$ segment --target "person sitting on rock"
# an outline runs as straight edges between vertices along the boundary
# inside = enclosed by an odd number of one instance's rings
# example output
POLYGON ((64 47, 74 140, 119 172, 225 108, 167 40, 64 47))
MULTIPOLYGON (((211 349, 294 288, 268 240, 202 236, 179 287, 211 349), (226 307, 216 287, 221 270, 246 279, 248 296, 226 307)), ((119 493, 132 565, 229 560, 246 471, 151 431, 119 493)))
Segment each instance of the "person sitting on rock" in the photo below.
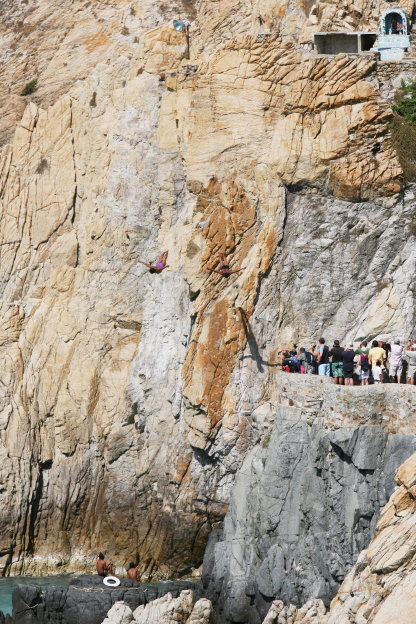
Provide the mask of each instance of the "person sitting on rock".
POLYGON ((244 270, 244 268, 240 268, 235 270, 231 270, 227 260, 225 254, 221 253, 218 256, 220 264, 219 270, 215 269, 210 269, 211 272, 215 272, 219 274, 224 277, 229 277, 231 274, 240 272, 240 271, 244 270))
POLYGON ((127 571, 127 576, 130 580, 137 581, 138 579, 138 569, 136 564, 132 562, 131 562, 127 571))
POLYGON ((106 575, 112 574, 112 564, 105 561, 105 557, 103 553, 99 553, 97 563, 96 561, 96 566, 97 574, 103 577, 108 576, 106 575))
POLYGON ((147 267, 149 268, 151 273, 161 273, 166 267, 170 266, 166 264, 168 253, 168 251, 164 251, 161 255, 157 262, 153 265, 141 260, 138 260, 138 262, 143 264, 147 267))

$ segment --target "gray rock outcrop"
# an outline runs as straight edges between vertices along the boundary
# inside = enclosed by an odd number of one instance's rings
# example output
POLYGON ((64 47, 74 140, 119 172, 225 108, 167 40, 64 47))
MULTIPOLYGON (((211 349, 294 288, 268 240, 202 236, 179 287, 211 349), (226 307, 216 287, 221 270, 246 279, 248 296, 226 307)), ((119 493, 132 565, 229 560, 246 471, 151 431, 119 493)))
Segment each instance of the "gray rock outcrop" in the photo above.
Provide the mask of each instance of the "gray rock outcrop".
POLYGON ((147 605, 138 607, 134 612, 123 602, 118 602, 113 605, 102 624, 145 624, 173 624, 177 623, 188 624, 209 624, 212 610, 211 604, 209 600, 202 598, 195 602, 193 592, 189 590, 185 590, 180 593, 180 595, 175 598, 169 593, 147 605))
POLYGON ((134 620, 133 612, 129 606, 122 601, 117 601, 111 608, 107 614, 107 617, 103 620, 102 624, 128 624, 134 620))
POLYGON ((249 453, 237 475, 229 512, 225 519, 223 535, 214 534, 206 554, 204 569, 204 584, 216 607, 216 622, 259 624, 265 616, 272 600, 277 599, 300 606, 312 598, 320 598, 328 605, 346 574, 373 536, 381 508, 386 504, 393 490, 395 471, 416 448, 416 438, 412 421, 415 412, 416 397, 412 387, 339 388, 319 378, 288 375, 280 378, 281 401, 271 433, 249 453))
POLYGON ((322 600, 313 600, 309 601, 299 609, 292 604, 286 606, 281 600, 275 600, 272 604, 262 624, 326 624, 326 610, 322 600))
POLYGON ((13 624, 100 624, 110 611, 120 617, 125 613, 132 612, 141 606, 156 601, 169 592, 170 599, 175 600, 183 593, 192 594, 193 583, 185 581, 175 581, 153 585, 140 585, 131 580, 123 579, 118 587, 108 587, 103 585, 103 579, 95 575, 85 575, 74 579, 67 588, 56 586, 49 586, 43 593, 39 586, 33 585, 20 585, 13 591, 13 609, 12 618, 13 624), (125 605, 126 609, 120 608, 120 601, 125 605), (119 605, 111 611, 115 604, 119 605))

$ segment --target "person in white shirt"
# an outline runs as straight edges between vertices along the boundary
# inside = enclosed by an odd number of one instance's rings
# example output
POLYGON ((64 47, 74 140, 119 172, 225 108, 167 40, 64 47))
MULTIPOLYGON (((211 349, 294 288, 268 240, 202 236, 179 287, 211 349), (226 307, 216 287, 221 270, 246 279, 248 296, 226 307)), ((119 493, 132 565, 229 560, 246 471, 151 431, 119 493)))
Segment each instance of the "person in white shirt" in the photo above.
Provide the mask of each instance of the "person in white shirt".
POLYGON ((394 343, 391 347, 389 372, 390 382, 394 382, 397 375, 397 383, 401 384, 401 380, 403 365, 403 356, 404 348, 400 344, 400 340, 395 338, 394 343))
POLYGON ((416 341, 411 340, 407 346, 405 352, 408 361, 407 378, 407 383, 413 385, 414 385, 414 379, 416 372, 416 341))
POLYGON ((383 372, 381 366, 382 364, 381 360, 377 360, 375 366, 372 367, 372 371, 374 380, 374 384, 378 384, 382 383, 382 378, 383 372))

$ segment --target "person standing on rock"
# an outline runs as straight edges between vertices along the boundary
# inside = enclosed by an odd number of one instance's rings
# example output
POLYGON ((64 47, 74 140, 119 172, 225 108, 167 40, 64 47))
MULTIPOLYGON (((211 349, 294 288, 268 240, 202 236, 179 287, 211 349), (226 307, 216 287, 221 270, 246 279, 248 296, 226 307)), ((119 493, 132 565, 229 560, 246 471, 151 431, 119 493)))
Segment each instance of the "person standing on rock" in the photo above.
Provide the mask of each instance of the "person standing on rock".
POLYGON ((319 355, 319 353, 315 343, 314 342, 311 346, 310 351, 306 352, 308 366, 307 371, 308 374, 317 374, 317 368, 318 364, 317 363, 319 355))
POLYGON ((390 382, 393 383, 397 375, 397 383, 400 384, 401 383, 401 379, 403 367, 403 356, 404 348, 400 344, 400 339, 395 339, 393 344, 391 347, 390 359, 389 372, 390 382))
POLYGON ((386 353, 384 349, 380 346, 377 340, 374 340, 371 347, 368 355, 369 363, 372 368, 376 365, 377 360, 380 360, 382 364, 381 363, 382 370, 384 367, 384 362, 386 358, 386 353))
POLYGON ((385 361, 386 357, 386 352, 382 346, 383 342, 381 341, 373 340, 372 345, 369 352, 369 359, 371 364, 375 364, 378 359, 379 359, 383 362, 385 361))
POLYGON ((410 341, 406 348, 405 353, 408 361, 407 376, 407 383, 413 385, 414 385, 414 380, 416 372, 416 345, 415 341, 410 341))
POLYGON ((322 336, 319 340, 318 354, 318 374, 322 376, 330 376, 329 350, 328 346, 325 344, 325 340, 322 336))
POLYGON ((383 371, 381 367, 382 366, 382 362, 381 360, 377 360, 375 364, 374 366, 373 364, 373 372, 374 384, 378 384, 383 383, 383 371))
POLYGON ((344 349, 340 345, 340 340, 334 340, 334 344, 329 352, 332 362, 332 375, 335 380, 336 384, 343 385, 344 380, 343 369, 343 355, 344 349))
POLYGON ((369 354, 369 350, 371 350, 366 346, 368 345, 367 341, 362 341, 360 344, 360 346, 355 352, 356 355, 360 355, 364 353, 367 355, 369 354))
POLYGON ((355 355, 354 348, 351 343, 348 348, 343 351, 343 373, 345 381, 345 385, 354 385, 353 375, 354 371, 354 363, 355 355))
POLYGON ((99 553, 97 563, 96 561, 96 566, 97 574, 103 577, 108 576, 106 575, 112 574, 112 564, 105 561, 105 557, 103 553, 99 553))
POLYGON ((369 378, 370 370, 368 355, 369 354, 364 351, 361 352, 363 353, 359 354, 358 353, 359 377, 362 386, 367 386, 369 378))
POLYGON ((298 358, 300 365, 300 373, 302 374, 306 374, 307 372, 307 364, 306 351, 304 347, 300 347, 300 353, 298 357, 298 358))
POLYGON ((384 342, 383 341, 382 347, 385 352, 385 371, 388 376, 388 372, 390 368, 391 345, 390 343, 384 342))

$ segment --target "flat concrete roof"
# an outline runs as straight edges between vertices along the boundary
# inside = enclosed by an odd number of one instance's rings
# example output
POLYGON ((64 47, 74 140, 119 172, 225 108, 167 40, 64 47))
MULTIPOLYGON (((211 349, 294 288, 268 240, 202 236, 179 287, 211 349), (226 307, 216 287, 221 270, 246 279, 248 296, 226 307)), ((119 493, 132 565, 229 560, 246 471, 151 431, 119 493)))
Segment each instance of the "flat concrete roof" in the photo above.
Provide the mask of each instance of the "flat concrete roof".
POLYGON ((318 32, 314 33, 314 37, 316 35, 370 35, 378 35, 378 32, 366 31, 331 31, 329 32, 318 32))
POLYGON ((364 51, 362 52, 347 52, 329 53, 323 54, 325 53, 317 54, 316 54, 314 58, 322 58, 335 57, 340 55, 353 56, 359 56, 361 57, 366 55, 369 56, 373 56, 377 53, 376 52, 364 51))

